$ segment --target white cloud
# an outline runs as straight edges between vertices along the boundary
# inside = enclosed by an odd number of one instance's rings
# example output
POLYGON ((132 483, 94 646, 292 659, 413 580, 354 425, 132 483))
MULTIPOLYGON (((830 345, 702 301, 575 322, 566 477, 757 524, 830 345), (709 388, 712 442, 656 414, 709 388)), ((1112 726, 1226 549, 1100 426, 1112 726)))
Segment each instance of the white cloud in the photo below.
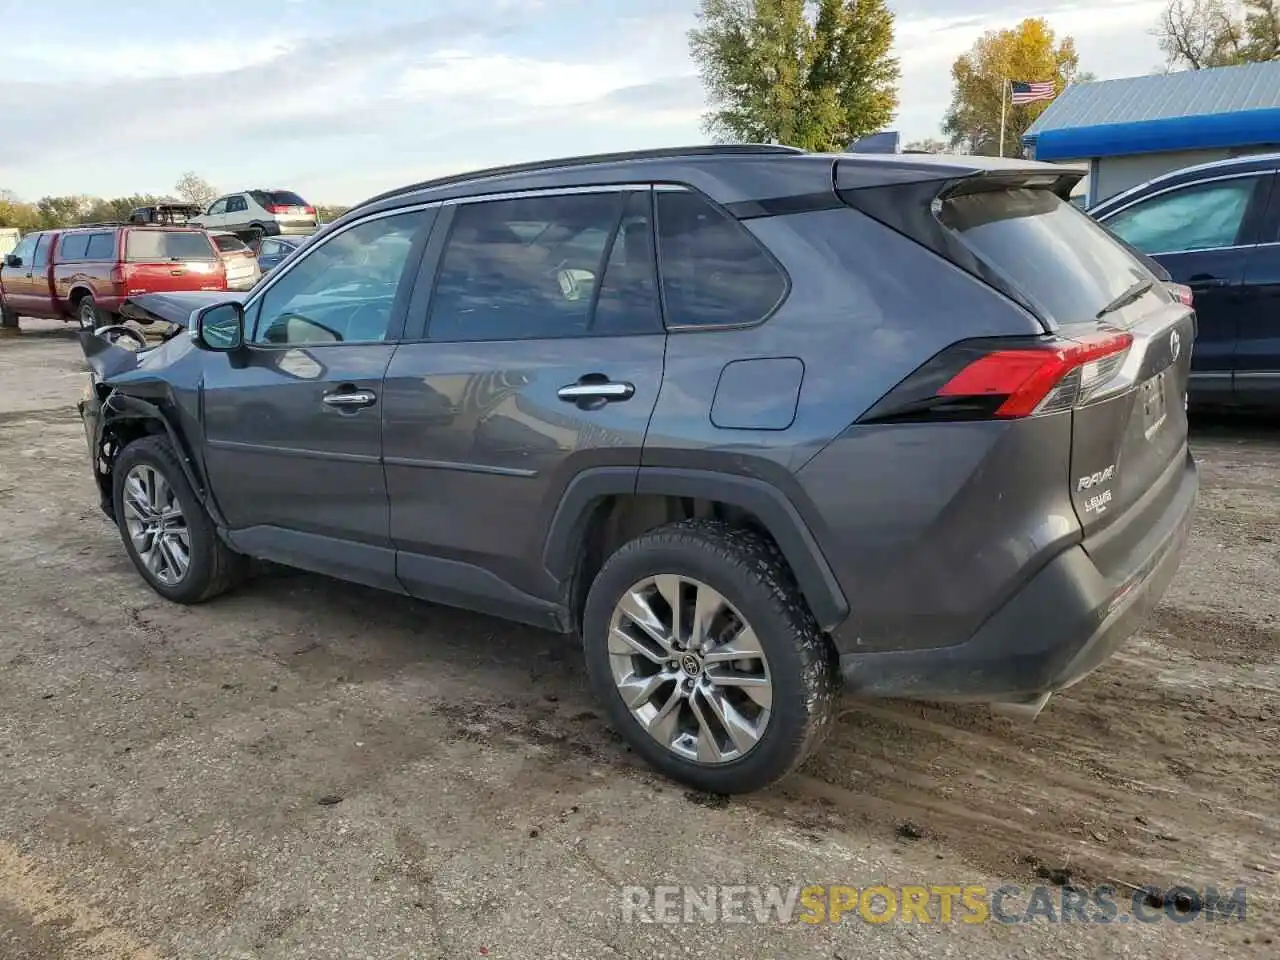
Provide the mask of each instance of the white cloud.
POLYGON ((395 91, 399 97, 422 100, 438 97, 477 97, 511 101, 533 107, 551 107, 594 101, 620 88, 642 81, 645 77, 634 63, 574 63, 455 50, 441 50, 405 71, 395 91))

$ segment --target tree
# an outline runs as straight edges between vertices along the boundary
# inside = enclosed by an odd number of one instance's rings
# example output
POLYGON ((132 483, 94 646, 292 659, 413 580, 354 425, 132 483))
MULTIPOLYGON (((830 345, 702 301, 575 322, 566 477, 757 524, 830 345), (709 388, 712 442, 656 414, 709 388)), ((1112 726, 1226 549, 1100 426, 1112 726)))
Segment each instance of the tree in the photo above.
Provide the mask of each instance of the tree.
POLYGON ((905 152, 938 154, 949 152, 950 146, 946 141, 936 138, 931 137, 907 143, 903 148, 905 152))
POLYGON ((339 205, 316 205, 315 208, 319 222, 324 223, 332 222, 347 212, 350 208, 349 206, 339 205))
POLYGON ((1153 31, 1171 69, 1201 69, 1255 62, 1267 62, 1280 59, 1280 8, 1277 0, 1243 0, 1239 4, 1228 0, 1171 0, 1153 31))
POLYGON ((1047 22, 1041 18, 1027 18, 1011 29, 988 32, 978 39, 970 51, 957 58, 952 67, 953 86, 952 101, 944 119, 943 130, 954 148, 978 155, 996 155, 1001 153, 1000 133, 1002 102, 1005 108, 1004 155, 1021 155, 1021 136, 1048 105, 1049 100, 1016 106, 1008 103, 1008 81, 1053 81, 1059 93, 1075 76, 1078 69, 1078 58, 1072 38, 1066 37, 1059 43, 1047 22))
POLYGON ((94 204, 94 198, 86 195, 70 195, 66 196, 47 196, 40 199, 36 205, 39 212, 42 228, 66 227, 91 220, 90 213, 94 204))
POLYGON ((192 171, 186 171, 175 184, 174 190, 183 201, 204 207, 210 204, 218 195, 218 190, 210 183, 192 171))
POLYGON ((1171 0, 1153 31, 1169 66, 1198 69, 1242 63, 1244 59, 1242 26, 1236 19, 1223 0, 1171 0))
POLYGON ((703 118, 706 131, 719 141, 775 142, 819 150, 843 149, 852 140, 884 128, 897 108, 898 61, 892 55, 894 16, 883 0, 700 0, 699 27, 689 32, 690 51, 698 66, 713 109, 703 118))

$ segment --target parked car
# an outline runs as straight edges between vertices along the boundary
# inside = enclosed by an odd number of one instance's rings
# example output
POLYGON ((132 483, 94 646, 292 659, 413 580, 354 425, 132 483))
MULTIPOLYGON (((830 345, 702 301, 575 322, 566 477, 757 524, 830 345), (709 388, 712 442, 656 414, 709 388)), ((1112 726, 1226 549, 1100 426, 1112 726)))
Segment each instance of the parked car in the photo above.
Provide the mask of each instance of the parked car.
POLYGON ((233 234, 221 232, 210 232, 210 236, 226 268, 227 290, 248 290, 260 279, 261 273, 255 253, 242 241, 233 234))
POLYGON ((264 275, 268 273, 303 242, 304 237, 282 237, 266 238, 262 239, 257 252, 259 271, 264 275))
POLYGON ((1280 153, 1242 157, 1190 167, 1158 177, 1094 206, 1089 212, 1115 234, 1162 265, 1174 281, 1192 289, 1199 326, 1192 358, 1189 399, 1194 404, 1280 408, 1280 190, 1276 186, 1280 153))
POLYGON ((143 355, 85 346, 95 373, 82 407, 100 497, 140 575, 164 598, 199 603, 235 585, 253 556, 581 636, 590 679, 613 725, 655 767, 702 790, 753 791, 794 769, 837 721, 840 680, 860 694, 992 702, 1026 717, 1105 661, 1159 599, 1180 561, 1198 486, 1183 407, 1194 314, 1100 226, 1067 202, 1063 174, 1050 165, 988 158, 819 155, 782 147, 737 144, 588 157, 498 169, 410 186, 375 197, 336 220, 248 294, 138 297, 142 307, 192 330, 143 355))
POLYGON ((255 244, 263 238, 271 236, 305 236, 318 230, 318 219, 315 209, 295 193, 285 190, 250 190, 220 197, 211 204, 205 213, 192 218, 191 222, 203 226, 207 229, 232 232, 255 244))
POLYGON ((198 205, 179 202, 162 203, 136 208, 131 213, 129 222, 138 224, 183 225, 203 212, 203 208, 198 205))
POLYGON ((107 225, 35 232, 26 235, 0 268, 0 306, 6 313, 39 318, 58 318, 78 321, 81 326, 90 329, 112 321, 126 297, 165 291, 226 291, 226 269, 204 230, 178 227, 107 225))

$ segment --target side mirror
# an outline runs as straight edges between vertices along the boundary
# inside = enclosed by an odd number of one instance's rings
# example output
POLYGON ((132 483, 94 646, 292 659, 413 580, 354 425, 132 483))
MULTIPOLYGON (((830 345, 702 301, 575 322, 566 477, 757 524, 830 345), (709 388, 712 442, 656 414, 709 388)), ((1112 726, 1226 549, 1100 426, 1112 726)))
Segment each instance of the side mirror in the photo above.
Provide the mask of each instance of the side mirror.
POLYGON ((205 349, 218 352, 229 352, 239 349, 244 343, 244 313, 242 304, 238 302, 227 302, 214 304, 197 310, 193 317, 193 327, 196 343, 205 349))
POLYGON ((13 254, 7 254, 4 259, 4 265, 11 268, 21 267, 24 264, 22 258, 13 254))

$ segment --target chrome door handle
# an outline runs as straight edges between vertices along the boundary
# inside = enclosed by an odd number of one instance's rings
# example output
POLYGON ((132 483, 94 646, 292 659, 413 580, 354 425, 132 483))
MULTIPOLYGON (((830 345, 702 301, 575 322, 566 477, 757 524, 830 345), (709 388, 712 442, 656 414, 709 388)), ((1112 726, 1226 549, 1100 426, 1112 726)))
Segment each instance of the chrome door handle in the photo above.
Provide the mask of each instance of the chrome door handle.
POLYGON ((372 406, 376 401, 376 394, 371 391, 355 391, 349 392, 330 393, 323 396, 323 402, 327 405, 343 408, 354 408, 372 406))
POLYGON ((635 389, 632 383, 607 381, 595 383, 577 383, 561 387, 558 391, 558 397, 566 402, 601 401, 610 402, 628 399, 634 395, 635 389))

